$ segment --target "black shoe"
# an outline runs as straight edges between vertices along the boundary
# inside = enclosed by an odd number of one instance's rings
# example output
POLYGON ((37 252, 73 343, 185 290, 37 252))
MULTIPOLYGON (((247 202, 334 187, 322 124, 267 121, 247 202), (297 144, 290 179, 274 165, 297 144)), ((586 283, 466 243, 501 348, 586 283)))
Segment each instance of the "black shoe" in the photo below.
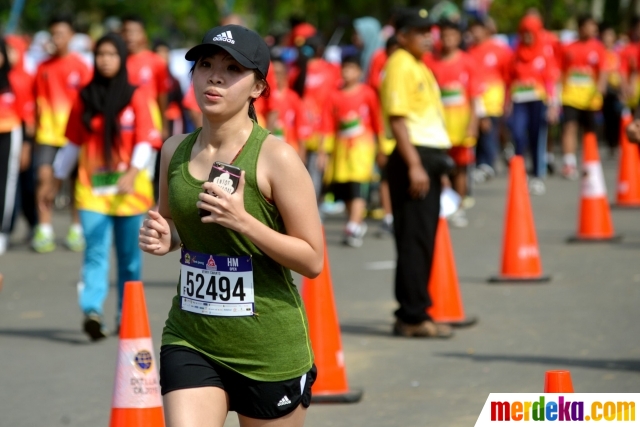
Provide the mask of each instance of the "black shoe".
POLYGON ((554 163, 553 162, 549 162, 548 164, 547 162, 547 171, 549 175, 554 175, 556 171, 556 168, 554 163))
POLYGON ((101 316, 94 312, 86 314, 83 324, 83 328, 84 332, 88 335, 92 341, 97 341, 103 339, 107 337, 108 333, 102 322, 101 316))

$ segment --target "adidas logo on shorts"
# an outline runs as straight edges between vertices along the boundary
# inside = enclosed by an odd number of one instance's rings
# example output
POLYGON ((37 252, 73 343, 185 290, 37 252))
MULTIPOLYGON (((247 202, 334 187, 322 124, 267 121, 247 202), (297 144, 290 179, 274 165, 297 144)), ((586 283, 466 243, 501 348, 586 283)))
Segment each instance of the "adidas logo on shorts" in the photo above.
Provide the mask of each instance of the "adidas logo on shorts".
POLYGON ((285 395, 279 402, 277 406, 279 407, 291 404, 292 403, 289 398, 285 395))
POLYGON ((227 42, 235 45, 235 41, 230 31, 226 31, 218 35, 213 38, 213 41, 222 41, 227 42))

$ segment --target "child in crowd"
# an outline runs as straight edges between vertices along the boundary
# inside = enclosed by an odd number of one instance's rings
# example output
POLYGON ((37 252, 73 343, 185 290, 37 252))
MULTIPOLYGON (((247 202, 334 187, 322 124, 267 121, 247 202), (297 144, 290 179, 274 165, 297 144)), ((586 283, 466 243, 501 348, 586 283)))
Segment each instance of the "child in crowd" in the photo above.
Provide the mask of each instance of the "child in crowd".
POLYGON ((348 213, 348 222, 345 229, 344 243, 352 247, 361 247, 367 230, 367 224, 363 221, 366 207, 366 185, 370 182, 374 165, 378 136, 381 132, 382 122, 378 98, 376 93, 370 86, 361 83, 362 71, 358 56, 351 56, 343 59, 342 70, 343 87, 330 96, 324 110, 323 125, 325 135, 335 135, 335 144, 325 177, 332 185, 332 189, 337 199, 345 201, 348 213))

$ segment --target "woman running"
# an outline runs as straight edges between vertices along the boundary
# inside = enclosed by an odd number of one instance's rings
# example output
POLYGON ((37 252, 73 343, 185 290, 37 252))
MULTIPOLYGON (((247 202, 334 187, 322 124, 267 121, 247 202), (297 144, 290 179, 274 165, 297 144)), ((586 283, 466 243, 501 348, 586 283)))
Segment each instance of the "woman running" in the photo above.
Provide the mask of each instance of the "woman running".
MULTIPOLYGON (((118 35, 110 34, 98 40, 95 49, 95 71, 91 82, 82 90, 72 109, 65 133, 69 143, 58 152, 54 161, 54 175, 59 180, 67 178, 78 162, 78 178, 75 189, 75 196, 86 241, 79 300, 84 316, 84 330, 93 341, 106 337, 107 333, 103 320, 103 305, 108 293, 109 258, 111 247, 111 235, 114 234, 118 266, 118 312, 116 323, 117 330, 125 281, 140 280, 142 255, 136 238, 145 212, 153 205, 153 187, 146 170, 151 157, 152 147, 160 146, 160 136, 153 123, 146 96, 128 83, 126 65, 126 45, 118 35)), ((51 201, 55 196, 55 192, 49 195, 51 201)))
POLYGON ((160 195, 157 212, 151 210, 140 231, 140 247, 149 254, 162 255, 180 248, 180 278, 163 334, 160 358, 160 376, 168 427, 222 427, 229 411, 237 411, 241 426, 302 426, 311 397, 311 386, 316 376, 304 307, 292 279, 290 269, 309 277, 317 277, 323 266, 323 239, 313 186, 309 175, 295 150, 256 124, 253 106, 254 100, 267 94, 269 89, 265 79, 269 66, 269 50, 258 34, 241 26, 227 25, 208 30, 201 44, 187 52, 186 59, 195 62, 192 75, 195 96, 204 116, 203 127, 190 134, 171 137, 163 145, 160 174, 160 195), (215 172, 222 168, 227 171, 212 182, 207 182, 213 164, 215 172), (239 179, 237 187, 228 188, 234 178, 239 179))
POLYGON ((17 191, 23 141, 31 145, 34 126, 34 100, 32 94, 31 79, 18 68, 12 68, 10 61, 5 40, 0 37, 0 256, 7 250, 17 191))

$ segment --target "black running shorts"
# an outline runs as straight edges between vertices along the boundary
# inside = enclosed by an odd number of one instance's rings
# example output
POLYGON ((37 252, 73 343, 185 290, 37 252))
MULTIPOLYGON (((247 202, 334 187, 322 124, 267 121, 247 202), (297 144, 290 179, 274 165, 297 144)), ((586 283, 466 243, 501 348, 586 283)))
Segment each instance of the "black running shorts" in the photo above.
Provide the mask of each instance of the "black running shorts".
POLYGON ((317 372, 315 365, 303 376, 289 380, 277 382, 264 382, 253 380, 218 364, 205 355, 188 347, 177 345, 166 345, 161 347, 160 358, 160 381, 162 396, 175 390, 203 387, 217 387, 225 390, 229 398, 229 410, 250 418, 261 419, 276 419, 287 415, 295 410, 301 404, 307 409, 311 402, 311 387, 316 378, 317 372))
POLYGON ((595 111, 583 110, 579 109, 569 106, 562 106, 562 123, 577 122, 582 128, 585 132, 590 132, 595 131, 596 126, 595 111))

